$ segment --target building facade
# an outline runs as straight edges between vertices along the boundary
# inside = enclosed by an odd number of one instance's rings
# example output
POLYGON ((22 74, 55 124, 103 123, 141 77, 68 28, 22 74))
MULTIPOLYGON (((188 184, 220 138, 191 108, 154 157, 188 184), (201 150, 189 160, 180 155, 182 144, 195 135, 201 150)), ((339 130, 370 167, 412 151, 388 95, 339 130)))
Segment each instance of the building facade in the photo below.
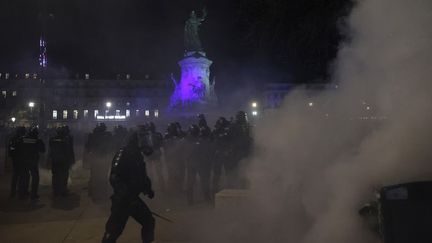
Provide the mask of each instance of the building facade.
POLYGON ((132 79, 127 74, 124 79, 119 78, 113 79, 93 79, 87 74, 80 78, 71 79, 51 78, 41 79, 37 74, 13 75, 1 74, 0 79, 0 125, 5 126, 30 125, 36 124, 48 127, 53 127, 59 124, 67 124, 73 127, 80 128, 90 127, 99 122, 107 122, 124 123, 128 125, 161 118, 165 113, 173 87, 172 83, 166 80, 156 80, 148 78, 140 79, 132 79))

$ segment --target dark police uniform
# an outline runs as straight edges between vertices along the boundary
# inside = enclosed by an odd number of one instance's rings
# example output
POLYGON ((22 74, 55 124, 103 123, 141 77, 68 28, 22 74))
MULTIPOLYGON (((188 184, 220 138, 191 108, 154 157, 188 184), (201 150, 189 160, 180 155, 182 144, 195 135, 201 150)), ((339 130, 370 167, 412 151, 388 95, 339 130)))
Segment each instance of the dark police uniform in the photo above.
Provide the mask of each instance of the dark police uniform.
MULTIPOLYGON (((38 138, 38 134, 37 129, 33 128, 28 135, 23 137, 19 146, 22 146, 23 157, 26 173, 30 172, 31 178, 31 191, 30 195, 33 200, 39 198, 38 194, 39 182, 39 153, 45 153, 45 145, 42 140, 38 138)), ((27 182, 23 183, 26 188, 22 190, 27 190, 29 183, 28 179, 27 182)))
POLYGON ((211 165, 210 160, 211 154, 209 149, 210 147, 209 131, 204 128, 200 129, 197 125, 192 125, 189 130, 189 134, 186 141, 187 141, 188 147, 185 151, 188 155, 187 164, 187 177, 186 181, 187 189, 187 196, 188 204, 190 205, 194 204, 194 187, 196 180, 196 176, 199 175, 200 179, 201 186, 204 198, 207 202, 211 202, 210 189, 210 183, 211 165))
POLYGON ((246 159, 250 154, 253 142, 250 133, 249 125, 247 119, 246 113, 242 111, 239 111, 236 116, 236 121, 232 124, 230 128, 230 132, 232 137, 231 144, 233 152, 232 156, 232 160, 226 164, 227 172, 227 183, 230 188, 245 188, 247 183, 246 178, 240 174, 240 167, 242 160, 246 159))
POLYGON ((147 135, 148 144, 150 145, 153 151, 152 155, 150 157, 149 155, 149 160, 153 165, 155 171, 155 175, 158 179, 158 181, 159 185, 162 190, 165 190, 165 182, 163 173, 162 154, 163 141, 163 137, 161 133, 157 132, 153 124, 151 124, 147 135))
POLYGON ((17 187, 19 184, 18 193, 20 198, 25 197, 28 193, 28 189, 23 191, 24 187, 23 183, 28 179, 28 173, 26 174, 25 166, 23 158, 23 154, 21 143, 22 145, 22 137, 25 135, 26 131, 24 127, 18 127, 15 134, 9 141, 8 144, 8 153, 12 160, 13 172, 11 180, 11 187, 10 196, 13 197, 16 195, 17 187))
POLYGON ((170 123, 167 129, 167 132, 164 138, 164 142, 163 147, 165 154, 165 163, 167 168, 168 176, 168 184, 170 188, 173 192, 177 193, 182 191, 186 168, 185 161, 182 156, 184 152, 182 146, 183 148, 183 139, 180 135, 176 123, 170 123))
POLYGON ((220 180, 222 172, 223 167, 228 174, 228 166, 226 165, 232 164, 231 159, 232 161, 232 155, 233 151, 232 150, 231 141, 230 122, 225 119, 226 118, 220 117, 215 125, 215 129, 213 132, 213 143, 215 150, 215 158, 213 166, 213 195, 220 191, 220 180))
POLYGON ((137 144, 133 145, 129 144, 118 152, 115 156, 112 165, 110 177, 110 181, 114 192, 111 198, 112 201, 111 214, 106 224, 106 231, 103 238, 102 243, 114 243, 123 231, 129 217, 133 217, 136 221, 142 225, 142 243, 148 243, 154 241, 154 235, 155 221, 149 208, 139 197, 140 192, 146 194, 149 198, 153 198, 154 194, 152 189, 151 182, 147 174, 146 167, 141 151, 137 144))
POLYGON ((87 159, 90 160, 90 171, 89 190, 89 194, 94 201, 103 201, 108 199, 110 194, 110 190, 109 186, 107 182, 110 166, 110 161, 113 155, 112 151, 117 151, 112 149, 113 145, 112 134, 106 130, 105 124, 100 124, 94 129, 93 133, 89 135, 88 141, 86 145, 86 150, 88 154, 87 159))
POLYGON ((57 135, 51 138, 49 142, 50 150, 50 154, 52 174, 52 180, 53 192, 55 196, 66 195, 68 192, 67 188, 67 184, 69 176, 69 171, 70 167, 74 164, 75 160, 73 144, 73 138, 65 132, 59 131, 57 135))

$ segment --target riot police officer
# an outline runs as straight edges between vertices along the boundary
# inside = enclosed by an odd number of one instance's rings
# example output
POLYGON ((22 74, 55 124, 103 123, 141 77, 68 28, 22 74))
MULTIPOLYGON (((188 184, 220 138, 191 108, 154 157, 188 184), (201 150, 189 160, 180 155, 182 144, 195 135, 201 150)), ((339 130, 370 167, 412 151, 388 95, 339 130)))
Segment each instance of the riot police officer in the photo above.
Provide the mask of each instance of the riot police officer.
POLYGON ((116 151, 125 143, 128 135, 128 130, 124 127, 120 125, 116 126, 115 126, 113 130, 113 145, 116 151))
POLYGON ((194 188, 196 177, 198 173, 200 160, 196 153, 200 148, 200 131, 198 125, 191 125, 189 129, 186 137, 187 149, 184 151, 187 155, 186 165, 187 169, 186 186, 187 200, 189 205, 194 205, 194 188))
POLYGON ((67 186, 69 175, 69 170, 71 166, 75 163, 75 158, 73 144, 73 138, 70 134, 68 126, 63 126, 58 128, 57 129, 57 134, 49 140, 51 167, 52 171, 52 180, 53 192, 54 196, 66 196, 68 193, 67 186))
POLYGON ((211 171, 213 166, 214 160, 214 150, 213 143, 212 132, 210 128, 207 124, 206 118, 203 113, 198 116, 199 136, 199 149, 195 153, 198 158, 199 162, 198 172, 200 179, 202 189, 204 198, 207 202, 211 202, 210 185, 210 181, 211 171))
POLYGON ((246 185, 246 180, 240 173, 240 165, 241 161, 245 159, 249 154, 251 149, 252 143, 252 139, 250 135, 250 131, 249 124, 247 118, 247 114, 243 111, 239 111, 236 115, 235 121, 231 124, 231 131, 232 139, 231 143, 233 151, 233 157, 229 165, 227 176, 228 181, 228 185, 232 188, 244 188, 246 185))
POLYGON ((165 189, 165 182, 163 172, 162 156, 163 138, 162 134, 156 131, 156 127, 154 123, 153 122, 149 122, 146 127, 147 127, 147 131, 146 138, 149 144, 153 151, 152 155, 150 156, 149 157, 149 161, 154 169, 155 173, 155 177, 157 177, 160 188, 163 192, 165 189))
POLYGON ((170 188, 173 192, 177 193, 182 191, 183 182, 185 177, 185 168, 186 170, 185 162, 182 157, 183 151, 182 152, 183 139, 179 133, 178 126, 174 123, 169 123, 167 129, 164 139, 164 143, 165 163, 167 168, 168 176, 168 184, 170 188))
POLYGON ((114 192, 111 198, 112 201, 111 214, 106 224, 106 230, 101 243, 114 243, 121 234, 128 220, 129 216, 133 217, 136 221, 142 225, 141 234, 143 243, 148 243, 154 240, 155 219, 153 218, 152 213, 146 204, 139 197, 140 192, 151 198, 155 197, 152 188, 151 182, 147 174, 146 167, 142 154, 142 149, 139 144, 139 138, 137 133, 132 133, 125 147, 120 150, 113 158, 110 176, 109 180, 114 192))
MULTIPOLYGON (((31 178, 31 191, 30 196, 32 200, 38 199, 39 197, 38 193, 39 183, 39 163, 40 153, 45 153, 45 145, 41 139, 39 139, 39 133, 37 127, 32 127, 26 136, 23 137, 22 142, 19 146, 22 146, 23 156, 25 167, 26 173, 30 172, 31 178)), ((27 190, 29 183, 28 179, 24 184, 25 188, 24 190, 27 190)))
POLYGON ((184 138, 186 136, 186 132, 182 130, 182 127, 180 123, 178 122, 176 122, 174 123, 179 137, 182 138, 184 138))
POLYGON ((11 180, 11 184, 10 197, 12 198, 16 196, 17 188, 18 184, 20 184, 19 196, 21 198, 25 197, 28 193, 28 191, 20 191, 25 187, 21 184, 27 180, 28 180, 28 173, 26 174, 25 166, 23 159, 23 152, 19 146, 22 141, 23 136, 27 133, 25 127, 18 127, 15 132, 14 136, 9 140, 8 147, 8 155, 11 157, 13 169, 13 172, 11 180))
POLYGON ((86 145, 86 150, 89 155, 87 156, 90 161, 90 173, 89 190, 89 194, 94 201, 102 201, 109 198, 110 190, 107 180, 108 176, 110 167, 109 162, 112 155, 111 151, 113 146, 112 139, 112 134, 107 131, 107 127, 104 123, 100 123, 94 129, 92 134, 89 135, 88 141, 86 145))
POLYGON ((212 166, 211 159, 212 155, 210 149, 211 149, 210 138, 210 132, 206 129, 202 129, 197 125, 192 125, 189 130, 189 134, 187 138, 188 146, 189 148, 185 150, 188 155, 187 164, 187 196, 188 204, 190 205, 194 204, 194 190, 193 190, 196 180, 197 175, 199 176, 201 185, 202 191, 203 196, 206 202, 211 202, 210 188, 210 184, 211 166, 212 166))
POLYGON ((213 194, 217 193, 220 189, 220 180, 222 173, 223 167, 226 171, 232 168, 229 165, 232 158, 231 137, 230 126, 230 122, 224 117, 220 117, 215 124, 215 128, 213 132, 213 136, 215 149, 215 159, 213 167, 213 194))

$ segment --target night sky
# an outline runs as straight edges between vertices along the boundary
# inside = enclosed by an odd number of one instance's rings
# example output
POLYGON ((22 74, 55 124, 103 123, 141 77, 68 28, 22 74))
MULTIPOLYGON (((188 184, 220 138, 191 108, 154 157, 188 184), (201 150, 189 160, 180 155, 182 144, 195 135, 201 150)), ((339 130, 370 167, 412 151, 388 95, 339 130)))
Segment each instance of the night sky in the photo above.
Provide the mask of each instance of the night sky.
POLYGON ((224 80, 241 83, 249 75, 260 81, 314 82, 328 78, 328 71, 342 37, 339 28, 342 23, 341 18, 350 12, 351 3, 347 0, 219 0, 215 1, 179 0, 1 0, 0 5, 0 72, 31 72, 37 69, 38 41, 44 16, 47 20, 46 30, 50 71, 59 75, 73 75, 77 73, 90 72, 96 76, 107 77, 116 73, 131 73, 136 76, 148 74, 154 77, 163 77, 172 72, 178 72, 177 62, 183 54, 183 26, 191 10, 201 10, 203 6, 207 6, 209 15, 201 30, 202 41, 209 58, 215 61, 213 72, 224 80), (45 8, 47 15, 41 14, 45 8))

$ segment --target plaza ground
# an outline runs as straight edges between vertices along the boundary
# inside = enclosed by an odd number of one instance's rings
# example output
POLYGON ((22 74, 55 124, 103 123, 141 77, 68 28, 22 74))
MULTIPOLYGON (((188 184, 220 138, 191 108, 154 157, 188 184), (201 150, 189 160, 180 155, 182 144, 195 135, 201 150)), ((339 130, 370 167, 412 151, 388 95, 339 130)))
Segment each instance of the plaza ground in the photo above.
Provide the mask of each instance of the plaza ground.
MULTIPOLYGON (((41 198, 38 202, 32 203, 27 200, 9 199, 10 172, 0 176, 0 243, 50 243, 73 242, 93 243, 100 242, 104 231, 105 223, 109 214, 110 205, 109 201, 94 203, 88 196, 87 182, 89 173, 80 169, 72 172, 71 195, 63 199, 56 199, 52 198, 48 171, 42 171, 40 193, 41 198)), ((214 213, 214 208, 203 203, 189 208, 182 197, 175 197, 165 194, 158 193, 157 188, 155 200, 145 200, 153 211, 175 221, 171 224, 156 217, 156 242, 200 242, 193 238, 198 233, 194 229, 194 225, 198 224, 210 214, 214 213)), ((131 217, 124 232, 118 241, 119 243, 134 242, 141 242, 140 235, 140 226, 131 217)))

